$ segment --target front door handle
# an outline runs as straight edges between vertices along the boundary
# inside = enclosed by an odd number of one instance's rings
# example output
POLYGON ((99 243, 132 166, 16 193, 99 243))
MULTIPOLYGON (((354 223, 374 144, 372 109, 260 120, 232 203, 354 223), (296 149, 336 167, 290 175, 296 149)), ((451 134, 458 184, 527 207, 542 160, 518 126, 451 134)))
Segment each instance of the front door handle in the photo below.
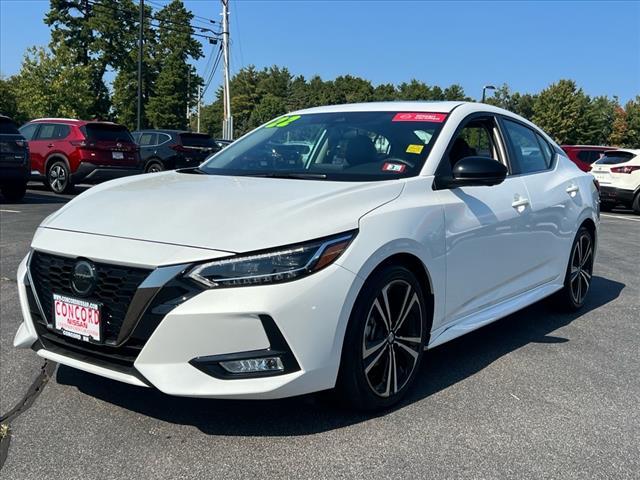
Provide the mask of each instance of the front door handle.
POLYGON ((513 201, 512 206, 514 208, 519 210, 524 208, 525 207, 530 204, 529 199, 522 197, 518 197, 513 201))
POLYGON ((566 190, 567 193, 572 197, 579 192, 579 188, 577 185, 571 184, 566 190))

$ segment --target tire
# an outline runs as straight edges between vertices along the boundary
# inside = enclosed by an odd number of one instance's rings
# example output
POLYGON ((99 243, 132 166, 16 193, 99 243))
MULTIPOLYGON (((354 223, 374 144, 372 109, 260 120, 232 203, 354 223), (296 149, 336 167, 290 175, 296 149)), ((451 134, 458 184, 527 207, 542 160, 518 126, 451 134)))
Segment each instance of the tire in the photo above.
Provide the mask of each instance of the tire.
POLYGON ((16 202, 22 200, 26 192, 27 187, 26 183, 12 183, 14 184, 1 185, 0 190, 5 199, 10 202, 16 202))
POLYGON ((146 174, 147 173, 155 173, 163 171, 164 169, 163 165, 159 162, 153 161, 149 163, 148 163, 145 169, 146 174))
POLYGON ((73 186, 71 182, 69 170, 65 162, 61 160, 56 160, 50 164, 47 170, 47 174, 46 181, 49 188, 56 194, 62 194, 69 193, 73 190, 73 186))
POLYGON ((556 305, 563 311, 577 311, 583 306, 590 289, 593 270, 594 248, 594 238, 592 234, 586 227, 582 226, 578 231, 573 242, 565 276, 564 286, 555 296, 556 305))
POLYGON ((429 337, 427 316, 428 312, 421 287, 415 275, 404 266, 387 266, 376 272, 367 280, 354 305, 345 336, 340 370, 336 387, 336 392, 342 401, 359 410, 372 411, 389 408, 401 400, 413 383, 421 362, 426 342, 429 337), (389 329, 388 318, 393 322, 389 329))
POLYGON ((632 203, 632 208, 635 214, 640 215, 640 191, 635 194, 635 195, 634 199, 632 203))

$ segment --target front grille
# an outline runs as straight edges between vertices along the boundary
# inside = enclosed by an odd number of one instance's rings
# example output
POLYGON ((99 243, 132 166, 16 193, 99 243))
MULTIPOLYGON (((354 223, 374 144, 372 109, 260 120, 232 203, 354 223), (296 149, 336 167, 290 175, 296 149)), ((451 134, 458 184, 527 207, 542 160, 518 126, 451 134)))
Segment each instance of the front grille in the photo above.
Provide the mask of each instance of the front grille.
MULTIPOLYGON (((130 304, 139 286, 149 274, 151 270, 99 263, 94 263, 97 274, 97 283, 95 288, 88 299, 102 304, 103 333, 105 342, 115 342, 118 336, 130 304)), ((77 260, 72 258, 58 256, 34 251, 31 258, 30 271, 36 292, 48 325, 53 325, 53 293, 75 297, 79 297, 71 288, 71 273, 77 260)))

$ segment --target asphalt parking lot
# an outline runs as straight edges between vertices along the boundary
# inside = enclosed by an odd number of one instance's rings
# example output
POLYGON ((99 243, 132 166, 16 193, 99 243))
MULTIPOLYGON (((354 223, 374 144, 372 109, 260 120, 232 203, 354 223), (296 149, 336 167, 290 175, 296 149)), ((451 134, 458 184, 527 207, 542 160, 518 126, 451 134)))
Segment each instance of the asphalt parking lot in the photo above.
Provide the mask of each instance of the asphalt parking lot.
MULTIPOLYGON (((5 479, 218 478, 592 478, 638 479, 640 462, 640 218, 629 212, 617 211, 602 216, 599 250, 591 294, 583 311, 574 315, 557 314, 545 301, 427 353, 419 384, 398 409, 375 417, 346 412, 314 396, 267 402, 246 402, 172 398, 152 390, 125 385, 62 366, 53 371, 50 378, 11 422, 11 439, 8 456, 0 475, 5 479)), ((1 259, 0 272, 0 416, 4 417, 27 393, 45 363, 31 351, 12 349, 12 340, 20 321, 16 284, 16 267, 27 251, 36 225, 72 197, 58 196, 40 189, 31 189, 21 204, 0 204, 1 259)))

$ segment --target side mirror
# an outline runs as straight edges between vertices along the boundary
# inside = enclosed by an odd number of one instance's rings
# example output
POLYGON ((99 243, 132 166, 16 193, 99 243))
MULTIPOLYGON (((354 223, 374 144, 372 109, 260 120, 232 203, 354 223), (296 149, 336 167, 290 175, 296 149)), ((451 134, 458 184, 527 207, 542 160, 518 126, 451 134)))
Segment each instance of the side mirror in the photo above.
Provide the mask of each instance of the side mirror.
POLYGON ((456 162, 453 168, 451 180, 448 182, 450 187, 471 186, 490 186, 502 183, 505 179, 507 174, 507 169, 503 164, 492 158, 476 156, 470 156, 463 158, 456 162))

